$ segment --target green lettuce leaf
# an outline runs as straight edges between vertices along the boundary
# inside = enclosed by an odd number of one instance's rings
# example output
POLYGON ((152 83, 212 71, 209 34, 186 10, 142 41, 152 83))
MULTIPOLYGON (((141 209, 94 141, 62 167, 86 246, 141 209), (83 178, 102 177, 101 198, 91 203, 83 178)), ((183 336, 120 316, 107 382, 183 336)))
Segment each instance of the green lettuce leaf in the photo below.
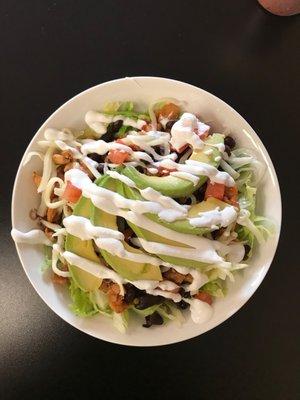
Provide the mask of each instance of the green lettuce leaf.
POLYGON ((146 121, 150 121, 150 118, 148 114, 144 112, 138 112, 134 111, 134 106, 133 102, 110 102, 105 104, 103 109, 103 113, 111 115, 122 115, 122 116, 137 120, 137 119, 141 119, 146 121))
POLYGON ((220 298, 220 297, 224 297, 226 295, 226 291, 225 282, 220 279, 216 279, 218 280, 214 280, 207 283, 203 286, 201 287, 201 291, 203 290, 212 296, 220 298))
POLYGON ((128 327, 129 314, 127 310, 126 310, 121 313, 119 313, 113 312, 113 324, 118 331, 122 333, 125 333, 128 327))
POLYGON ((82 316, 90 316, 98 313, 99 311, 97 307, 95 307, 95 304, 91 301, 89 292, 84 292, 84 291, 78 287, 73 279, 70 279, 70 283, 69 288, 71 298, 73 303, 71 304, 71 308, 73 312, 77 315, 82 316))
POLYGON ((160 304, 156 304, 152 306, 145 309, 140 310, 134 307, 134 306, 130 309, 139 315, 145 317, 152 314, 156 311, 157 311, 160 306, 160 304))

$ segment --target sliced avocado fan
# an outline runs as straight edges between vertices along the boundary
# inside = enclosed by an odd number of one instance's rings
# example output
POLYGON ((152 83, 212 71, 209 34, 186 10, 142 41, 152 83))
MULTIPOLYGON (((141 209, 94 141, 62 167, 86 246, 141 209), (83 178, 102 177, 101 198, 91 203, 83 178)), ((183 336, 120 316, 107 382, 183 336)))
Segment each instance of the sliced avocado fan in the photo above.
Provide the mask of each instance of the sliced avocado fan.
MULTIPOLYGON (((186 248, 191 247, 181 243, 179 243, 168 238, 158 235, 136 225, 127 220, 128 224, 135 233, 138 238, 142 238, 148 241, 153 242, 179 247, 186 248)), ((164 261, 176 265, 183 266, 196 269, 203 270, 208 264, 197 261, 181 258, 160 254, 154 254, 158 257, 164 261)), ((125 189, 125 185, 121 183, 118 187, 118 192, 126 198, 125 189)), ((158 226, 161 225, 159 222, 157 222, 158 226)), ((172 234, 169 236, 172 237, 172 234)))

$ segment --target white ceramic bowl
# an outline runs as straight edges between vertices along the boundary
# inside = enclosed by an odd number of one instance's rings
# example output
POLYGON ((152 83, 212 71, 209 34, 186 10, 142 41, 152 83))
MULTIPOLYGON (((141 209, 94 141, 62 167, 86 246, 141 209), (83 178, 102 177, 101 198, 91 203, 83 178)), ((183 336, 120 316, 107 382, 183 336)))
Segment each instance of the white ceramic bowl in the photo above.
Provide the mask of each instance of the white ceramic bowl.
MULTIPOLYGON (((80 128, 84 126, 84 116, 87 111, 93 109, 100 110, 106 101, 131 100, 146 107, 151 102, 160 98, 171 97, 187 102, 186 109, 199 114, 204 121, 210 121, 215 131, 222 132, 227 128, 237 140, 238 145, 255 149, 259 158, 267 165, 267 170, 258 192, 257 208, 260 214, 272 218, 277 224, 277 234, 261 246, 256 247, 248 269, 242 274, 237 276, 234 284, 229 284, 228 296, 214 302, 214 314, 211 320, 201 325, 195 325, 189 317, 182 327, 178 327, 174 322, 165 326, 146 329, 133 321, 126 334, 119 333, 112 325, 111 320, 101 316, 82 318, 75 316, 69 309, 70 300, 67 291, 52 284, 47 274, 42 274, 40 267, 43 261, 43 247, 18 244, 17 249, 20 259, 27 276, 39 295, 52 310, 63 319, 75 327, 88 334, 107 341, 126 345, 143 346, 155 346, 179 342, 199 335, 217 326, 239 310, 252 295, 261 283, 269 268, 275 253, 279 236, 281 221, 281 200, 278 182, 272 162, 260 139, 251 127, 238 113, 227 104, 213 95, 192 85, 168 79, 153 77, 137 77, 120 79, 101 84, 84 91, 70 100, 53 113, 41 127, 33 138, 24 155, 37 148, 36 142, 42 138, 44 130, 48 127, 61 128, 80 128)), ((29 210, 38 204, 38 198, 31 178, 33 170, 41 170, 41 163, 36 157, 24 167, 20 166, 16 177, 12 201, 12 226, 25 232, 35 227, 29 217, 29 210)))

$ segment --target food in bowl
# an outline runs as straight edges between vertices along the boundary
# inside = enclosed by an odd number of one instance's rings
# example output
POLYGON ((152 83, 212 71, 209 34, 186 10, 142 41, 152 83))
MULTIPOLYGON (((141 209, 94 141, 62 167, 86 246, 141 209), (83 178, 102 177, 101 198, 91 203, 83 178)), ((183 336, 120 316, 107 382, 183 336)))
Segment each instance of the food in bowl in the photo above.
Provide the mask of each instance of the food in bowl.
POLYGON ((41 198, 40 206, 30 211, 30 215, 37 223, 37 228, 27 232, 11 230, 15 242, 45 245, 45 263, 53 272, 53 285, 68 285, 74 313, 81 316, 103 314, 113 319, 114 324, 120 331, 125 332, 131 314, 136 314, 145 328, 175 320, 182 322, 185 314, 189 312, 193 321, 201 325, 213 315, 214 299, 226 296, 226 282, 234 279, 235 274, 247 267, 255 242, 262 243, 273 227, 269 221, 255 212, 256 193, 265 168, 250 149, 240 148, 231 135, 212 131, 209 122, 202 122, 200 115, 192 114, 174 99, 163 99, 151 105, 143 112, 132 102, 108 102, 101 112, 92 110, 85 114, 86 130, 45 129, 44 139, 38 142, 39 150, 28 153, 24 163, 28 163, 32 157, 39 157, 43 162, 42 172, 33 171, 33 181, 41 198))

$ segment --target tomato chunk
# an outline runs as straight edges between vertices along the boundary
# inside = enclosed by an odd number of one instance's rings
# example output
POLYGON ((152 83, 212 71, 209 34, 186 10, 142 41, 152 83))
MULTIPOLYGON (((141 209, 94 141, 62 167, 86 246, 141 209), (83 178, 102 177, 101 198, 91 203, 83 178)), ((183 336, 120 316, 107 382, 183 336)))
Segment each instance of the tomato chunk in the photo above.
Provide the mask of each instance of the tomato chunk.
POLYGON ((219 200, 223 200, 224 195, 225 191, 225 186, 224 184, 216 183, 212 183, 210 180, 209 182, 206 189, 205 196, 205 200, 209 197, 213 197, 219 199, 219 200))
POLYGON ((130 154, 122 150, 111 150, 108 154, 108 158, 112 163, 117 164, 121 164, 123 163, 130 158, 130 154))
POLYGON ((194 298, 195 298, 201 301, 205 302, 210 305, 211 305, 213 301, 212 296, 208 293, 204 291, 199 291, 195 296, 194 294, 194 298))
POLYGON ((80 196, 81 198, 82 190, 73 185, 70 181, 68 181, 66 187, 62 196, 64 199, 71 203, 75 203, 79 200, 80 196))
POLYGON ((238 206, 238 190, 236 186, 232 187, 226 187, 225 190, 224 197, 224 201, 235 206, 238 206))

